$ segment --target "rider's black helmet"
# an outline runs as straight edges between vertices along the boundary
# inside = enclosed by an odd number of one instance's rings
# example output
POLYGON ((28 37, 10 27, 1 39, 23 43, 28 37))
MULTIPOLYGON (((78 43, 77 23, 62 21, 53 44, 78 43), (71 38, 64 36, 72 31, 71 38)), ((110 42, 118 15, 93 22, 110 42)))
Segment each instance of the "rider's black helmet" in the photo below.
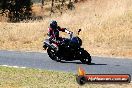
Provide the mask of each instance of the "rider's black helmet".
POLYGON ((54 29, 58 28, 56 27, 58 26, 56 21, 54 20, 53 19, 50 23, 50 28, 54 29))

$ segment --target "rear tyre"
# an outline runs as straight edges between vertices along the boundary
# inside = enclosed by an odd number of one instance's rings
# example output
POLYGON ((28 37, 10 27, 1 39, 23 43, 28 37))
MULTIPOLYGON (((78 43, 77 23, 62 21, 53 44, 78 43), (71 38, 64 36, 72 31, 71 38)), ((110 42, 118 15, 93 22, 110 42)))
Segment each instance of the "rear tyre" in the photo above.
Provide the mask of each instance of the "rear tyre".
POLYGON ((62 60, 57 56, 55 51, 49 48, 48 47, 47 52, 48 54, 51 59, 55 61, 60 62, 62 60))
POLYGON ((53 49, 48 48, 47 51, 47 52, 49 56, 52 60, 55 60, 56 55, 55 57, 55 51, 51 50, 53 49))
POLYGON ((61 62, 61 60, 57 55, 56 60, 57 62, 61 62))
POLYGON ((85 64, 90 64, 92 60, 90 54, 85 50, 83 50, 82 55, 80 61, 85 64))

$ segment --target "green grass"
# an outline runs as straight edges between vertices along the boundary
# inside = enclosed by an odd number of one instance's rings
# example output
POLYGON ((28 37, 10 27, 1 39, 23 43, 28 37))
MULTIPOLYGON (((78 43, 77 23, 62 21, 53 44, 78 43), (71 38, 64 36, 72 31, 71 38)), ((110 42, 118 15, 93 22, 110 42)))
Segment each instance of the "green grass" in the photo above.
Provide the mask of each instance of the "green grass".
POLYGON ((36 69, 32 69, 26 68, 27 69, 17 68, 12 68, 4 67, 0 67, 0 88, 118 88, 116 87, 123 88, 131 88, 132 84, 131 83, 129 84, 92 84, 88 83, 90 84, 86 84, 82 86, 81 86, 76 83, 76 79, 74 75, 75 74, 70 73, 58 72, 52 71, 40 70, 36 69))

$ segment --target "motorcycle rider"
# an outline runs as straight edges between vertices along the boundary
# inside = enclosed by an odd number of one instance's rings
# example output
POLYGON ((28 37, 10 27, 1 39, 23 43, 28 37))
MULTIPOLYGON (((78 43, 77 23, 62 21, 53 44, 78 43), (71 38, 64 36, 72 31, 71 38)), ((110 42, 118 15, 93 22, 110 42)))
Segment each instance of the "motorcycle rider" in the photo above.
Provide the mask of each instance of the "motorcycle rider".
POLYGON ((59 35, 59 31, 65 32, 69 34, 70 34, 74 33, 70 31, 65 28, 60 28, 62 27, 58 26, 57 21, 53 20, 50 22, 50 24, 48 30, 49 41, 56 49, 57 50, 58 50, 58 46, 62 40, 61 36, 60 38, 59 35))

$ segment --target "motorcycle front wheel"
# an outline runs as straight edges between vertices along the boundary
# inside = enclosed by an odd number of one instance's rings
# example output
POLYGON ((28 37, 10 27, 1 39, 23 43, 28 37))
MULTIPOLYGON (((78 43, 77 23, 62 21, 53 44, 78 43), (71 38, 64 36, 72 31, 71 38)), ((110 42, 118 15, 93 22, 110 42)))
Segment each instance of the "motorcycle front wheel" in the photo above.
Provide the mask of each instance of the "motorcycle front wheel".
POLYGON ((80 61, 85 64, 90 64, 92 60, 90 54, 85 50, 84 49, 81 55, 80 61))

